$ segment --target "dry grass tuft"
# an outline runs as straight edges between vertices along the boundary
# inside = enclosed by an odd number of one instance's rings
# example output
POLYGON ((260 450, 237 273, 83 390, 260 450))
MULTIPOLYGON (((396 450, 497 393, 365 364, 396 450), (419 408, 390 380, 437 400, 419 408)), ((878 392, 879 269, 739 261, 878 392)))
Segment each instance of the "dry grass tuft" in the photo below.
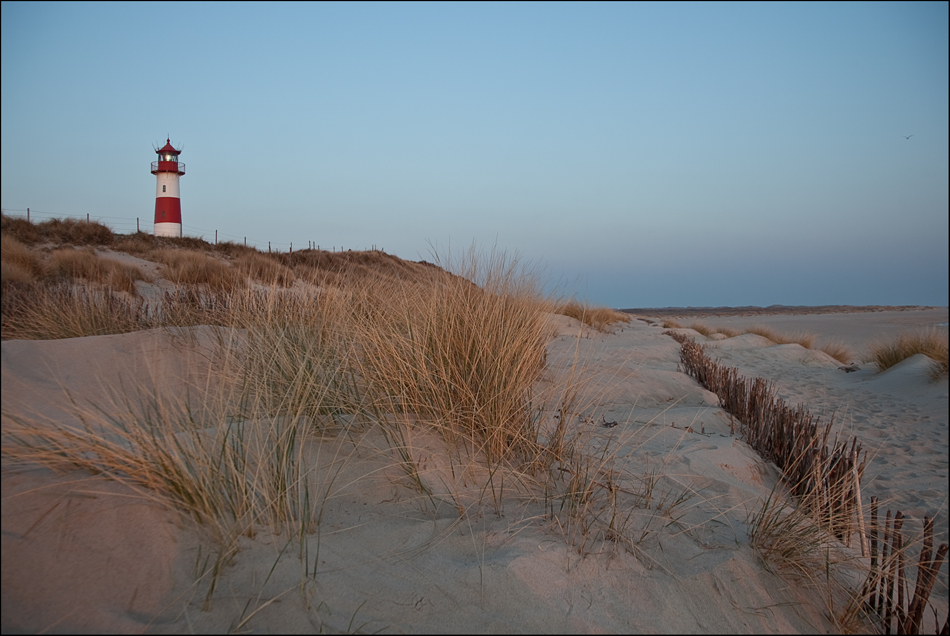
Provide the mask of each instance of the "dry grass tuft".
POLYGON ((105 225, 97 221, 88 221, 72 219, 51 219, 38 223, 33 223, 21 218, 13 218, 4 216, 2 220, 2 233, 10 235, 23 243, 32 245, 42 241, 48 241, 58 244, 89 245, 110 245, 114 239, 113 231, 105 225))
POLYGON ((932 379, 936 379, 948 372, 948 337, 946 332, 940 332, 935 328, 929 331, 924 331, 902 334, 892 341, 878 341, 870 345, 870 355, 868 360, 876 365, 879 371, 883 371, 916 354, 923 354, 932 359, 934 363, 931 372, 932 379))
POLYGON ((4 235, 15 239, 20 242, 28 245, 32 245, 42 240, 42 236, 35 224, 23 218, 17 217, 10 217, 3 215, 0 219, 0 231, 4 235))
POLYGON ((137 256, 144 256, 149 254, 156 249, 158 238, 143 232, 138 232, 116 239, 111 248, 116 251, 120 251, 137 256))
POLYGON ((107 289, 99 289, 62 282, 51 285, 39 283, 19 285, 15 284, 5 285, 0 303, 3 339, 57 339, 132 332, 151 327, 145 317, 144 304, 140 298, 123 295, 107 289))
POLYGON ((832 540, 831 536, 818 525, 806 505, 796 505, 784 502, 776 487, 758 510, 750 514, 747 520, 748 532, 752 546, 757 549, 766 561, 782 569, 790 569, 803 578, 810 578, 813 573, 824 569, 825 549, 832 540))
POLYGON ((455 446, 465 439, 473 440, 492 464, 513 457, 530 457, 537 440, 530 398, 533 383, 544 366, 546 350, 546 322, 537 281, 514 260, 493 251, 484 261, 474 248, 460 258, 446 262, 447 275, 437 284, 411 283, 365 286, 350 301, 358 313, 353 317, 360 332, 360 342, 364 352, 360 359, 360 374, 382 401, 379 407, 387 412, 416 414, 439 423, 439 432, 455 446))
POLYGON ((136 291, 135 282, 146 278, 138 267, 122 263, 113 259, 102 258, 91 249, 62 248, 51 252, 44 268, 47 276, 58 279, 74 280, 78 278, 102 284, 112 289, 133 293, 136 291))
POLYGON ((2 257, 2 278, 2 283, 29 283, 34 281, 43 271, 40 259, 35 253, 11 234, 4 233, 1 238, 0 253, 2 257))
POLYGON ((266 285, 274 285, 282 287, 288 287, 292 285, 295 279, 294 272, 275 259, 256 251, 250 251, 237 257, 234 263, 235 268, 243 274, 266 285))
POLYGON ((164 264, 163 275, 176 284, 197 285, 203 285, 213 289, 228 290, 242 288, 245 284, 245 279, 237 269, 206 253, 188 249, 170 249, 164 248, 152 252, 152 257, 164 264))
POLYGON ((673 329, 683 328, 681 324, 676 321, 671 319, 667 319, 662 321, 662 328, 673 329))
POLYGON ((778 344, 798 344, 807 349, 812 348, 816 339, 816 335, 805 332, 801 332, 790 334, 780 334, 773 329, 764 325, 754 325, 743 332, 759 335, 778 344))
POLYGON ((555 313, 571 317, 582 323, 600 331, 607 331, 611 326, 619 323, 624 324, 628 323, 633 319, 629 314, 605 307, 596 307, 572 299, 564 302, 555 304, 555 313))
POLYGON ((721 327, 716 329, 716 332, 720 333, 724 335, 728 338, 736 337, 742 335, 743 331, 729 328, 721 327))
POLYGON ((854 356, 850 349, 842 343, 838 341, 832 341, 819 347, 819 350, 825 353, 843 364, 849 364, 854 360, 854 356))
POLYGON ((714 333, 716 333, 716 331, 700 321, 696 321, 689 325, 688 329, 689 328, 697 332, 706 337, 708 337, 714 333))

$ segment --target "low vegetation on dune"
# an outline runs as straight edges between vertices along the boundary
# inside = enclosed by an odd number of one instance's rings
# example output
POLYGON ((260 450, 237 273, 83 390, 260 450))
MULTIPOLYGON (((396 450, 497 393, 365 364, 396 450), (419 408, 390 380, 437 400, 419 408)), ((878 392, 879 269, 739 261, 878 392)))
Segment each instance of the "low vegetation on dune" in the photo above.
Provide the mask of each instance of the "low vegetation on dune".
POLYGON ((711 328, 701 322, 695 322, 690 324, 688 328, 692 329, 697 332, 706 337, 712 336, 711 335, 716 332, 711 328))
POLYGON ((950 364, 948 360, 948 336, 946 331, 940 332, 935 329, 928 331, 921 331, 902 334, 892 341, 878 341, 871 344, 868 361, 876 365, 879 371, 883 371, 917 354, 923 354, 932 360, 931 376, 934 380, 949 372, 950 364))
POLYGON ((42 274, 43 270, 41 258, 24 244, 11 235, 5 233, 0 236, 0 263, 2 267, 0 279, 4 283, 30 283, 42 274))
POLYGON ((46 274, 54 278, 67 280, 80 279, 99 284, 111 289, 132 293, 136 291, 135 282, 147 279, 139 267, 96 255, 94 250, 87 248, 82 249, 62 248, 51 251, 45 264, 46 274))
MULTIPOLYGON (((57 469, 78 468, 120 480, 200 522, 220 545, 215 573, 234 556, 237 539, 263 528, 302 539, 317 528, 335 473, 311 454, 325 442, 352 446, 340 458, 366 451, 361 440, 382 435, 390 457, 427 508, 448 505, 461 517, 478 518, 486 505, 499 514, 508 506, 535 506, 529 517, 563 532, 567 540, 581 547, 607 539, 634 552, 636 541, 623 508, 624 495, 601 486, 603 479, 620 484, 627 478, 601 443, 595 450, 589 434, 574 428, 579 408, 574 373, 568 382, 537 393, 536 384, 545 370, 551 305, 564 306, 541 293, 539 280, 516 260, 499 253, 482 254, 473 250, 456 257, 437 258, 436 264, 411 264, 381 253, 285 256, 274 271, 327 271, 338 285, 290 291, 275 284, 265 289, 191 283, 165 295, 156 307, 133 295, 61 281, 44 286, 3 285, 3 338, 56 338, 131 331, 152 327, 214 325, 216 370, 222 380, 204 384, 198 408, 182 392, 170 394, 149 386, 128 386, 114 401, 81 413, 86 429, 81 434, 55 421, 36 422, 10 413, 3 448, 5 464, 37 463, 57 469), (422 459, 435 451, 446 466, 435 470, 422 459)), ((174 255, 165 247, 157 256, 168 270, 213 257, 184 248, 174 255)), ((578 319, 600 327, 626 317, 585 306, 578 319)), ((206 603, 215 596, 213 575, 206 603)))
POLYGON ((560 302, 554 304, 554 313, 568 316, 595 329, 602 331, 609 329, 612 325, 629 323, 632 319, 630 315, 620 311, 604 307, 594 306, 587 303, 572 299, 560 302))
POLYGON ((84 221, 72 219, 51 219, 38 223, 33 223, 25 219, 3 216, 0 222, 0 232, 28 245, 34 245, 38 243, 49 242, 56 244, 67 244, 83 246, 90 245, 110 245, 115 237, 111 229, 98 221, 84 221))
POLYGON ((188 249, 179 249, 163 248, 150 253, 153 258, 164 265, 161 271, 163 277, 178 285, 203 285, 213 289, 224 289, 231 290, 240 288, 246 285, 246 277, 242 275, 241 271, 227 262, 203 251, 188 249))
POLYGON ((744 333, 750 333, 761 336, 777 344, 798 344, 805 348, 812 348, 816 339, 816 335, 805 332, 799 332, 791 334, 782 334, 769 327, 762 325, 755 325, 744 330, 744 333))
POLYGON ((847 365, 851 363, 855 358, 855 357, 851 350, 843 343, 834 339, 833 341, 822 344, 817 349, 825 353, 834 359, 847 365))
POLYGON ((116 290, 135 293, 135 282, 146 278, 139 268, 116 260, 102 257, 91 247, 78 248, 70 246, 63 246, 41 251, 31 249, 9 234, 2 234, 2 285, 15 284, 26 285, 35 283, 53 285, 59 282, 76 280, 89 284, 96 284, 116 290))
POLYGON ((289 287, 293 284, 296 278, 292 270, 275 260, 254 251, 237 256, 234 260, 234 264, 237 270, 244 276, 267 286, 289 287))
MULTIPOLYGON (((301 590, 318 576, 306 537, 320 532, 328 502, 338 495, 349 462, 375 461, 374 475, 347 475, 348 484, 385 472, 413 494, 407 499, 424 512, 475 522, 489 512, 554 532, 583 555, 601 546, 643 557, 641 545, 654 520, 674 527, 694 492, 689 485, 665 486, 657 473, 637 474, 628 453, 620 454, 622 428, 577 425, 593 405, 582 403, 583 380, 578 361, 556 380, 546 376, 550 312, 564 314, 600 331, 632 320, 626 313, 545 295, 536 273, 504 253, 476 251, 434 257, 435 263, 412 263, 379 251, 265 253, 231 243, 212 245, 198 239, 160 239, 142 234, 104 239, 96 228, 68 227, 79 236, 98 236, 99 244, 161 264, 160 275, 175 285, 148 300, 114 280, 101 254, 60 241, 62 226, 3 222, 2 338, 42 339, 125 333, 143 329, 204 326, 200 329, 168 329, 178 339, 210 334, 201 357, 214 370, 184 391, 169 391, 150 383, 126 387, 109 403, 80 408, 81 432, 59 422, 4 412, 3 464, 39 464, 59 470, 78 469, 118 480, 194 520, 212 536, 217 547, 196 578, 205 586, 205 610, 216 600, 217 579, 236 554, 240 539, 267 530, 300 547, 301 590)), ((772 562, 831 568, 825 538, 787 516, 771 497, 750 519, 752 543, 772 562)), ((814 345, 807 334, 788 339, 769 331, 772 341, 814 345)), ((716 332, 696 322, 690 328, 709 335, 716 332)), ((243 612, 234 631, 247 624, 243 612)))
MULTIPOLYGON (((410 262, 378 250, 337 252, 308 249, 289 252, 265 252, 233 242, 209 243, 202 239, 157 237, 141 232, 129 235, 114 235, 108 227, 97 222, 55 219, 38 223, 4 216, 2 220, 4 305, 2 338, 44 338, 42 325, 51 325, 49 311, 61 301, 78 310, 78 303, 89 302, 88 313, 97 320, 75 321, 71 329, 51 328, 49 337, 72 337, 148 328, 160 324, 156 307, 143 306, 143 299, 136 297, 136 282, 149 280, 141 269, 98 254, 96 248, 123 252, 160 265, 159 274, 177 287, 157 303, 167 308, 165 312, 193 325, 198 315, 208 316, 208 305, 225 306, 231 302, 226 296, 252 284, 289 289, 297 281, 317 287, 351 287, 367 282, 397 285, 409 280, 434 285, 448 275, 442 267, 424 261, 410 262), (63 288, 73 282, 95 288, 82 290, 63 288), (114 292, 130 293, 133 297, 114 296, 114 292), (94 329, 90 333, 78 329, 82 325, 94 329), (38 314, 31 327, 30 311, 38 314), (189 310, 189 295, 197 306, 189 310)), ((611 325, 630 321, 630 317, 624 313, 571 300, 543 300, 552 312, 566 314, 596 329, 607 330, 611 325)))
POLYGON ((761 336, 777 344, 798 344, 807 349, 816 349, 822 351, 836 360, 845 364, 850 363, 854 358, 853 353, 843 344, 839 342, 829 342, 816 347, 817 338, 814 334, 803 332, 784 334, 763 325, 755 325, 742 329, 735 329, 723 327, 711 327, 700 321, 695 321, 686 327, 672 319, 667 319, 662 322, 663 327, 669 329, 679 329, 686 328, 691 329, 707 338, 716 334, 721 334, 727 338, 731 338, 750 333, 761 336))

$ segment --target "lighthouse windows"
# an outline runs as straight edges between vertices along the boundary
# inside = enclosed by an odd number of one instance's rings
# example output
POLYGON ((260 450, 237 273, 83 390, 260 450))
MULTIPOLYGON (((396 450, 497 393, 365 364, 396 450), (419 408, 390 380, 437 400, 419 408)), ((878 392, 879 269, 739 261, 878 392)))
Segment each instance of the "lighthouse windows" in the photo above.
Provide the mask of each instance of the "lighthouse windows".
POLYGON ((166 192, 166 185, 163 185, 162 188, 162 192, 166 192))

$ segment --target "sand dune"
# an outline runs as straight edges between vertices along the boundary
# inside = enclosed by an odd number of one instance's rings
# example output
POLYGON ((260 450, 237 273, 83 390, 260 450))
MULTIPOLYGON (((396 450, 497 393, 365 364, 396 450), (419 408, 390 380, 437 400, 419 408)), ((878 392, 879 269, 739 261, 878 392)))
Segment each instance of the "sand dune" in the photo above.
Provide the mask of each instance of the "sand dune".
MULTIPOLYGON (((767 564, 748 541, 748 517, 778 483, 778 471, 729 433, 730 418, 718 408, 718 399, 678 370, 678 345, 659 328, 637 320, 611 335, 588 330, 569 318, 557 317, 539 392, 579 367, 584 381, 577 427, 589 433, 593 444, 616 444, 619 463, 654 490, 627 520, 639 540, 631 553, 611 541, 552 526, 539 505, 511 492, 500 507, 472 506, 461 518, 448 491, 472 487, 465 477, 448 473, 436 443, 422 434, 417 441, 422 476, 438 495, 427 499, 406 486, 404 476, 373 433, 359 438, 355 451, 345 437, 314 440, 307 450, 336 480, 320 526, 302 542, 266 532, 240 539, 238 552, 220 575, 209 611, 202 611, 210 578, 202 564, 215 547, 191 522, 127 486, 76 471, 60 475, 36 468, 2 471, 2 631, 278 631, 495 632, 500 631, 725 632, 735 633, 835 631, 820 592, 767 564)), ((880 375, 869 368, 846 374, 826 354, 749 335, 710 341, 694 333, 713 355, 745 374, 770 378, 786 401, 800 402, 860 437, 875 456, 866 478, 869 490, 915 518, 940 510, 938 536, 947 537, 948 378, 929 382, 924 361, 912 358, 880 375)), ((82 403, 110 405, 119 386, 152 386, 157 394, 205 385, 214 374, 211 328, 196 328, 194 338, 176 337, 163 330, 59 341, 7 341, 2 343, 2 389, 5 433, 15 416, 27 414, 80 425, 64 388, 82 403)), ((933 596, 946 616, 945 574, 933 596)))

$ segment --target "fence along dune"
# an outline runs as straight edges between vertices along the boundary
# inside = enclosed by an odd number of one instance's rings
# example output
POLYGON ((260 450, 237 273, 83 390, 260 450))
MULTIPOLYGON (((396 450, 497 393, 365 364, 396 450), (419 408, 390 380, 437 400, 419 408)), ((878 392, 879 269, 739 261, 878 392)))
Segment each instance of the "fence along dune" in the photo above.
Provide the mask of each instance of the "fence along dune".
MULTIPOLYGON (((760 378, 742 378, 737 371, 710 360, 703 347, 681 332, 665 331, 681 345, 680 358, 684 371, 719 397, 722 407, 736 419, 738 430, 753 449, 778 466, 799 507, 784 517, 772 497, 751 518, 750 537, 766 558, 778 556, 806 574, 820 564, 820 555, 813 554, 815 547, 821 545, 821 527, 849 546, 855 533, 859 538, 861 555, 871 557, 861 592, 852 595, 841 617, 842 624, 852 624, 859 614, 873 615, 886 633, 919 634, 923 613, 949 548, 944 542, 933 552, 933 519, 925 516, 922 537, 909 545, 901 532, 903 513, 887 511, 883 528, 879 522, 877 497, 871 497, 867 524, 861 494, 861 483, 868 460, 857 437, 840 441, 837 434, 829 446, 833 418, 822 427, 802 405, 792 409, 776 396, 772 383, 760 378), (911 595, 905 577, 906 548, 915 544, 920 546, 915 585, 911 595), (810 516, 818 524, 813 527, 804 521, 804 515, 810 516)), ((946 614, 941 628, 935 608, 933 617, 941 633, 947 632, 950 616, 946 614)), ((916 350, 917 342, 907 348, 916 350)))

